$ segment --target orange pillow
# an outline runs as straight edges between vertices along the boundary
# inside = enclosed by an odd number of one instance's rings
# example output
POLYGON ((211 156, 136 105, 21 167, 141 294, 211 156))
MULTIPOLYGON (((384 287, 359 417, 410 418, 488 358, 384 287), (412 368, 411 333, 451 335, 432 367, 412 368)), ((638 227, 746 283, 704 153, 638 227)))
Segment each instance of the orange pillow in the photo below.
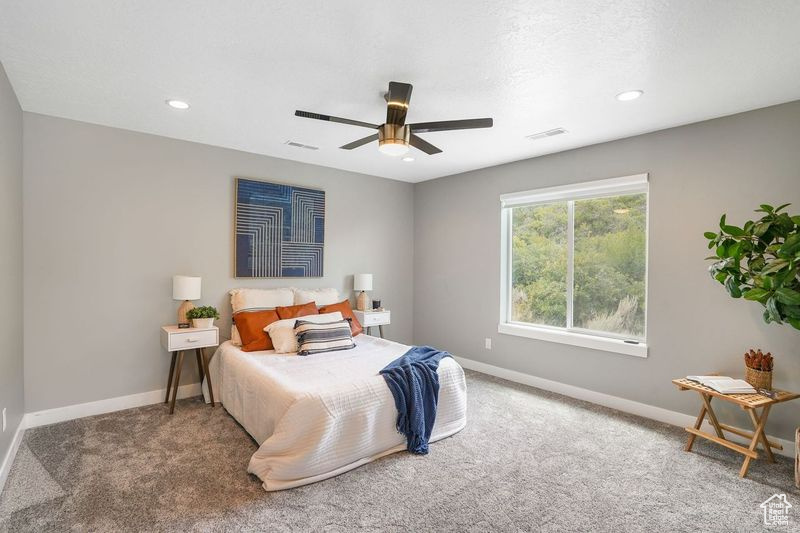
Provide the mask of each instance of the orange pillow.
POLYGON ((245 352, 275 349, 269 335, 263 330, 266 326, 280 319, 278 313, 274 310, 263 310, 259 311, 242 311, 234 314, 234 321, 240 336, 242 343, 241 349, 245 352))
POLYGON ((349 300, 345 300, 338 303, 320 307, 319 309, 319 313, 325 313, 340 312, 345 319, 349 319, 350 323, 351 333, 353 337, 357 336, 363 332, 363 328, 353 312, 349 300))
POLYGON ((275 308, 280 319, 287 319, 301 317, 303 316, 319 314, 315 302, 309 302, 305 304, 275 308))

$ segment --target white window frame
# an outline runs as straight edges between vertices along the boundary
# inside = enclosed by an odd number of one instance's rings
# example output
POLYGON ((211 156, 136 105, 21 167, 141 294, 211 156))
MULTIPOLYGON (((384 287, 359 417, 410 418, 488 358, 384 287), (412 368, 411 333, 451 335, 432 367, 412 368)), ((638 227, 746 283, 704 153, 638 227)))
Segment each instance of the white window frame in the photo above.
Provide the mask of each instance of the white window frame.
POLYGON ((648 173, 505 194, 500 196, 501 232, 501 287, 499 333, 513 335, 640 357, 647 357, 647 304, 645 308, 645 325, 644 340, 632 339, 610 333, 601 333, 573 327, 572 322, 574 267, 573 263, 574 243, 574 219, 572 212, 575 200, 643 193, 647 194, 645 241, 646 245, 645 280, 645 297, 647 303, 649 240, 649 188, 648 173), (567 239, 567 327, 539 325, 512 321, 511 299, 512 237, 512 207, 547 204, 556 202, 567 202, 569 213, 567 239))

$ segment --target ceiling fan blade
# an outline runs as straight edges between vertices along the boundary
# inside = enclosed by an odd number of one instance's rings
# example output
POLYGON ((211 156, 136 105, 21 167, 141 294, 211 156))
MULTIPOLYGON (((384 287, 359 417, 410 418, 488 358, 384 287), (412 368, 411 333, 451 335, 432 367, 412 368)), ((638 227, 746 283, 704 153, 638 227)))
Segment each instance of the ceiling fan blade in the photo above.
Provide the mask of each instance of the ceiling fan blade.
POLYGON ((414 147, 424 152, 429 155, 433 155, 442 152, 442 150, 421 138, 417 136, 412 133, 409 139, 409 144, 414 147))
POLYGON ((493 118, 481 118, 479 119, 471 119, 431 122, 419 123, 409 125, 413 133, 422 133, 466 129, 488 128, 493 126, 493 118))
POLYGON ((375 124, 327 115, 304 111, 296 110, 295 115, 299 117, 314 119, 339 123, 364 127, 372 129, 377 129, 379 126, 375 124))
POLYGON ((378 140, 378 134, 371 135, 344 145, 340 147, 340 149, 351 150, 377 140, 378 140))
POLYGON ((389 82, 389 90, 385 97, 387 101, 387 116, 386 123, 404 126, 413 87, 411 84, 396 82, 389 82))
POLYGON ((387 102, 400 104, 406 107, 410 104, 410 100, 413 87, 411 84, 393 81, 389 83, 389 90, 386 96, 387 102))

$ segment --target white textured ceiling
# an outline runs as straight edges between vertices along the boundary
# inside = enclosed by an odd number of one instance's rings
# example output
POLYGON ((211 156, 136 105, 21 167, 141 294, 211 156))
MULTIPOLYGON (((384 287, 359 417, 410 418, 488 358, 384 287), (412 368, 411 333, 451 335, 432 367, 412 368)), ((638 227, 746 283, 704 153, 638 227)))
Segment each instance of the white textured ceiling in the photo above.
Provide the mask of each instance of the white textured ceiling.
POLYGON ((152 0, 0 1, 0 55, 24 110, 161 135, 414 182, 779 103, 800 98, 800 3, 796 0, 622 1, 560 0, 314 1, 152 0), (415 150, 413 164, 381 154, 374 143, 348 153, 336 147, 371 133, 362 128, 293 117, 295 108, 382 124, 386 110, 381 95, 390 80, 413 83, 409 122, 490 116, 496 120, 492 129, 421 134, 445 152, 431 157, 415 150), (557 127, 567 128, 567 135, 531 142, 523 136, 557 127), (616 102, 615 93, 634 88, 644 89, 646 95, 633 102, 616 102), (165 106, 166 98, 185 99, 193 107, 184 113, 165 106), (321 147, 317 152, 286 146, 287 139, 321 147))

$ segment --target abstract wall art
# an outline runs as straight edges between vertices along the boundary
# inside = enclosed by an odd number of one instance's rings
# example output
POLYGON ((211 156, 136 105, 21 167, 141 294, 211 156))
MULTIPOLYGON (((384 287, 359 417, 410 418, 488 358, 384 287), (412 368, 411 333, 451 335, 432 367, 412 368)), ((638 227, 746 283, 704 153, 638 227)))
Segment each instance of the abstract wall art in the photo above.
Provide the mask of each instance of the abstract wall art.
POLYGON ((322 277, 325 223, 325 191, 321 190, 243 178, 235 178, 235 277, 242 278, 322 277))

